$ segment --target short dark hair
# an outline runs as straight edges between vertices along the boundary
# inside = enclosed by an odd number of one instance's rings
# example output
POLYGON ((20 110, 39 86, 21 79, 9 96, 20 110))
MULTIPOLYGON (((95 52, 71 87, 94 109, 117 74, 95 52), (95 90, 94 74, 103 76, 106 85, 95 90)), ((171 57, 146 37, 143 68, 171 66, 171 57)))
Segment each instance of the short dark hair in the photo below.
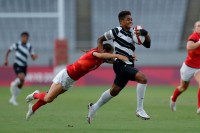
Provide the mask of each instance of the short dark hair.
POLYGON ((108 43, 104 43, 106 44, 103 44, 103 48, 106 52, 110 52, 115 50, 114 49, 112 45, 108 43))
POLYGON ((29 33, 27 32, 22 32, 21 34, 21 38, 23 36, 25 36, 29 37, 29 33))
POLYGON ((127 14, 128 15, 131 15, 131 12, 129 11, 121 11, 118 15, 119 22, 125 18, 127 14))

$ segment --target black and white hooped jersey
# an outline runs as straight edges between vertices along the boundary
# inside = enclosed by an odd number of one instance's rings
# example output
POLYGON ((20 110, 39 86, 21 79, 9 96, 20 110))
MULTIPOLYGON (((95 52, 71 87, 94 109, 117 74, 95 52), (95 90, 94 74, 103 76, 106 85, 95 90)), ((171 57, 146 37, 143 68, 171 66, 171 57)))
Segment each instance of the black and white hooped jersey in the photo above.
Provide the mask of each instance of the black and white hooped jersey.
MULTIPOLYGON (((133 54, 134 54, 135 48, 132 36, 132 32, 133 32, 132 30, 126 31, 122 29, 124 28, 120 27, 117 27, 113 29, 108 31, 109 32, 105 32, 104 35, 107 40, 113 40, 113 44, 115 49, 115 53, 118 54, 123 55, 129 58, 129 59, 132 58, 133 54)), ((127 64, 133 64, 133 61, 123 61, 127 64)))
POLYGON ((20 42, 15 43, 12 45, 11 45, 9 49, 13 51, 14 49, 15 51, 15 59, 14 63, 18 64, 20 66, 27 66, 27 60, 29 55, 33 55, 34 53, 34 52, 33 48, 30 43, 23 44, 19 41, 20 42))

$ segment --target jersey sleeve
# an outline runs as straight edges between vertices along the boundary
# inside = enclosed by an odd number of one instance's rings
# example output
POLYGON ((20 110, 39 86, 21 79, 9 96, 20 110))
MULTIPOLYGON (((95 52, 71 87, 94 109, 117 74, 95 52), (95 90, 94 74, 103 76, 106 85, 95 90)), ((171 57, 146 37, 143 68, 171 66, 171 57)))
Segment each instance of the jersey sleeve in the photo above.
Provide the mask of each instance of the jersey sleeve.
POLYGON ((31 46, 30 45, 29 51, 30 55, 34 55, 35 53, 34 48, 31 46))
POLYGON ((198 38, 197 37, 194 33, 192 34, 188 37, 188 41, 193 41, 194 43, 198 42, 198 38))
POLYGON ((105 38, 108 40, 114 40, 118 34, 119 32, 118 28, 114 28, 114 29, 108 31, 104 33, 105 38))
POLYGON ((17 49, 17 44, 15 43, 14 43, 8 48, 12 51, 17 49))

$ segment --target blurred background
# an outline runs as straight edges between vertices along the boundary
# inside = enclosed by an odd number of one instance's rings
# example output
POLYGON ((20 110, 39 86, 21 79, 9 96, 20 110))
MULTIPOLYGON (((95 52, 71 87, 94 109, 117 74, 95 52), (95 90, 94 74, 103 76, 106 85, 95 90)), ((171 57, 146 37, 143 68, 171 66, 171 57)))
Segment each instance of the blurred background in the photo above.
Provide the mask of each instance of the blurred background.
MULTIPOLYGON (((200 19, 200 0, 135 0, 54 0, 0 0, 0 55, 1 59, 0 76, 0 85, 3 86, 9 85, 10 81, 15 77, 14 73, 12 69, 12 64, 14 60, 14 54, 9 55, 10 67, 4 67, 3 64, 6 50, 14 43, 20 40, 20 33, 27 30, 30 34, 30 41, 39 57, 36 61, 32 61, 29 57, 29 72, 27 76, 27 85, 49 85, 54 75, 55 67, 72 63, 82 54, 81 49, 89 49, 97 46, 97 38, 109 30, 119 25, 117 16, 120 11, 125 10, 130 10, 132 13, 133 21, 134 25, 143 25, 143 27, 149 31, 152 41, 152 46, 149 50, 141 46, 136 46, 136 55, 138 59, 135 66, 138 68, 148 76, 150 84, 177 84, 179 81, 179 69, 187 54, 187 52, 185 48, 188 36, 192 33, 194 22, 200 19)), ((86 76, 78 81, 76 85, 111 85, 114 78, 114 74, 112 69, 112 65, 102 65, 104 66, 86 76)))

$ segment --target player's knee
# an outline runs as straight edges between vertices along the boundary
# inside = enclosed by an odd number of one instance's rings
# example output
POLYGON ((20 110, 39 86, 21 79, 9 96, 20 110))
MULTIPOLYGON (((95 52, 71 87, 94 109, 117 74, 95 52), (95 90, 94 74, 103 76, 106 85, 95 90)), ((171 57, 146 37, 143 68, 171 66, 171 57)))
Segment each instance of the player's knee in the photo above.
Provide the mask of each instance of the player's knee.
POLYGON ((135 77, 137 82, 141 83, 142 84, 147 84, 148 81, 145 75, 139 72, 135 75, 137 76, 135 77))
POLYGON ((140 83, 143 84, 147 84, 148 81, 146 77, 142 77, 140 80, 140 83))
POLYGON ((45 97, 44 100, 45 102, 49 103, 53 102, 54 98, 52 97, 45 97))
POLYGON ((24 83, 24 78, 22 81, 20 78, 20 83, 18 84, 18 88, 22 89, 21 88, 23 87, 24 83))
POLYGON ((110 91, 111 96, 113 96, 113 97, 118 95, 119 93, 119 92, 123 89, 117 86, 113 86, 110 91))
POLYGON ((180 92, 184 92, 187 88, 183 86, 179 86, 178 88, 180 92))
POLYGON ((114 97, 118 95, 120 93, 116 91, 112 91, 111 90, 110 95, 114 97))

